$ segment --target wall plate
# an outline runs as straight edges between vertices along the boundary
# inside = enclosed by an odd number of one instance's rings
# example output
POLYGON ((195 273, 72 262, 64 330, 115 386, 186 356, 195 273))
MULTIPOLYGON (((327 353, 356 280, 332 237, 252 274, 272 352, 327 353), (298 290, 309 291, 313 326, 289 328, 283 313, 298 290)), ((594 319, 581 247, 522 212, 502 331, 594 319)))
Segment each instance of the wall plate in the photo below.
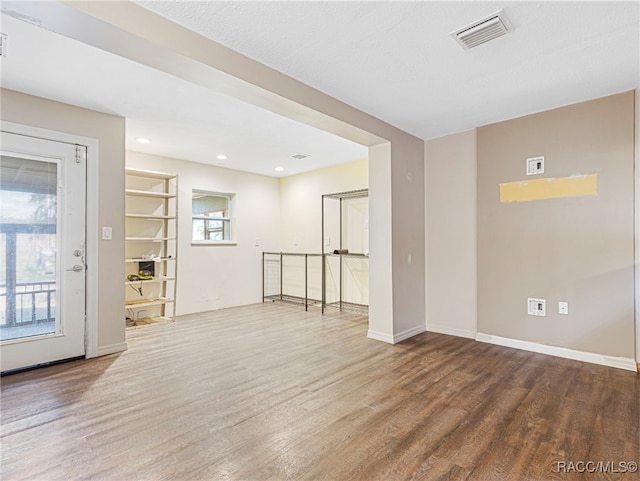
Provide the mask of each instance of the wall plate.
POLYGON ((544 161, 545 159, 543 155, 538 157, 528 158, 526 161, 526 175, 535 175, 544 173, 544 161))
POLYGON ((558 313, 564 315, 568 315, 569 313, 569 306, 568 302, 564 301, 559 301, 558 306, 558 313))
POLYGON ((542 299, 534 298, 528 298, 527 303, 527 311, 529 315, 539 316, 546 317, 546 300, 542 299))

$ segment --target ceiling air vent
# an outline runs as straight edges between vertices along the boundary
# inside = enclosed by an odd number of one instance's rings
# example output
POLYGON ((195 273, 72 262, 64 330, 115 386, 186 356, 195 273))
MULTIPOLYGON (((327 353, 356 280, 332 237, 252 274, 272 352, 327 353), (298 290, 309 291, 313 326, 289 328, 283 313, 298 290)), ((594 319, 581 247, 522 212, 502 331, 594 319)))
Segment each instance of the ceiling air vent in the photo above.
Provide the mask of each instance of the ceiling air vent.
POLYGON ((311 157, 311 156, 306 154, 300 153, 292 155, 290 157, 297 160, 302 160, 311 157))
POLYGON ((513 30, 513 27, 503 11, 499 11, 491 15, 455 31, 450 34, 464 49, 469 49, 499 37, 513 30))

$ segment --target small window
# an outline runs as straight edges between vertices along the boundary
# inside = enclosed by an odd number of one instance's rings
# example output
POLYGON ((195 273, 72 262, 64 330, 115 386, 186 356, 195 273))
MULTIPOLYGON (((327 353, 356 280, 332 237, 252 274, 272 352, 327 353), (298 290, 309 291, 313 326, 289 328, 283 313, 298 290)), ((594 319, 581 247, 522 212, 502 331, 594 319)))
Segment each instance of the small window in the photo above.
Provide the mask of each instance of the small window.
POLYGON ((230 243, 234 240, 232 220, 232 213, 234 194, 210 192, 205 191, 193 190, 192 195, 192 241, 195 243, 230 243))

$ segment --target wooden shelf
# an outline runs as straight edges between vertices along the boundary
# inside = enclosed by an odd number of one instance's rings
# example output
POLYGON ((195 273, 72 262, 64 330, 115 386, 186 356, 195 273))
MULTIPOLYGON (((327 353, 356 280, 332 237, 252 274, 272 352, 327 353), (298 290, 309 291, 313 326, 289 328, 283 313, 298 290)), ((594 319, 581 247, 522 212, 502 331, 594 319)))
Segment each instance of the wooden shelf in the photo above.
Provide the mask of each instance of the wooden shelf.
MULTIPOLYGON (((153 259, 137 258, 128 258, 124 260, 127 263, 131 263, 148 262, 153 261, 151 260, 153 259)), ((155 262, 170 261, 175 261, 176 259, 175 257, 172 257, 168 258, 162 258, 153 260, 155 262)))
POLYGON ((142 197, 157 198, 166 199, 175 198, 177 195, 170 193, 152 191, 138 190, 130 189, 126 189, 124 194, 128 195, 142 197))
POLYGON ((140 285, 140 283, 146 284, 147 283, 160 283, 165 282, 172 281, 176 280, 176 277, 161 276, 157 276, 150 279, 142 279, 134 281, 125 281, 126 286, 127 285, 140 285))
POLYGON ((125 214, 125 218, 130 218, 148 220, 173 220, 177 218, 174 216, 165 215, 145 214, 139 214, 127 213, 129 214, 125 214))
POLYGON ((162 238, 154 237, 126 237, 125 240, 128 241, 133 241, 154 242, 173 241, 177 240, 175 238, 161 237, 162 238))
POLYGON ((126 324, 126 329, 134 329, 144 327, 151 325, 167 324, 175 321, 174 318, 160 316, 158 317, 153 317, 145 318, 134 320, 128 320, 126 324))
POLYGON ((138 169, 127 168, 125 171, 126 175, 141 177, 146 178, 150 178, 163 180, 167 180, 175 178, 177 176, 174 174, 164 173, 160 172, 138 169))
POLYGON ((174 302, 174 299, 161 297, 151 298, 129 301, 125 301, 125 308, 138 308, 154 306, 166 304, 174 302))

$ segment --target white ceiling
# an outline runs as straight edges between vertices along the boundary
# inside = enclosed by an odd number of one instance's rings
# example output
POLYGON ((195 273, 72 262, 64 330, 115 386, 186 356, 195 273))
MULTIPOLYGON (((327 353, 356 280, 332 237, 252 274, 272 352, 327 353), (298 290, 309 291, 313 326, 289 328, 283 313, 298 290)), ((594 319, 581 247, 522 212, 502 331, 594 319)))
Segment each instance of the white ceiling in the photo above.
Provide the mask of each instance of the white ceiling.
POLYGON ((527 114, 639 87, 639 2, 574 2, 392 1, 242 1, 195 2, 191 1, 149 1, 135 0, 138 4, 226 46, 421 138, 428 139, 527 114), (450 32, 495 12, 502 8, 515 28, 514 32, 466 52, 449 36, 450 32))
MULTIPOLYGON (((419 137, 427 139, 539 111, 640 87, 639 72, 639 2, 378 2, 364 1, 342 2, 135 1, 142 6, 419 137), (503 8, 515 28, 513 33, 465 52, 448 33, 503 8)), ((15 19, 2 14, 0 30, 9 35, 9 54, 1 60, 1 86, 126 117, 128 149, 217 165, 216 154, 226 153, 225 167, 267 175, 282 176, 366 157, 366 148, 172 76, 15 19), (313 157, 297 162, 287 156, 301 152, 313 157), (144 146, 134 141, 139 136, 149 137, 153 143, 144 146), (280 174, 272 170, 279 164, 287 169, 280 174)))
POLYGON ((8 56, 0 60, 0 80, 3 87, 127 118, 126 149, 215 165, 269 176, 282 177, 367 157, 367 148, 321 130, 311 127, 123 58, 2 14, 0 28, 8 37, 8 56), (299 153, 310 155, 306 160, 296 160, 289 157, 299 153), (135 141, 140 137, 151 139, 151 144, 143 145, 135 141), (226 154, 227 160, 217 160, 217 154, 226 154), (281 173, 274 170, 277 166, 285 168, 281 173))

